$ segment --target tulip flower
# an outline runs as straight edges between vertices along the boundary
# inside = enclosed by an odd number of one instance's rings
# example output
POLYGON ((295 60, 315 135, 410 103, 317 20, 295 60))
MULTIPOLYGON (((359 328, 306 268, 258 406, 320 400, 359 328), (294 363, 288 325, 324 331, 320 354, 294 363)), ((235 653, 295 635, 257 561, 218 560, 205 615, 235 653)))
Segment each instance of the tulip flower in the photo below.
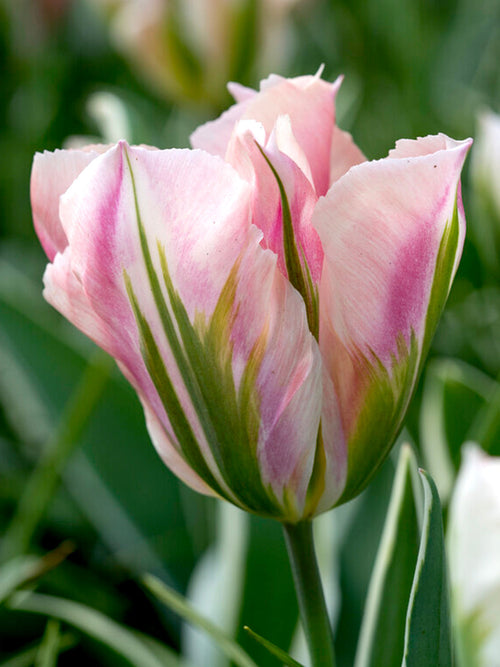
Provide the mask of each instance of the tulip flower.
POLYGON ((457 655, 459 667, 495 667, 499 666, 500 646, 500 458, 488 456, 477 447, 468 446, 465 451, 461 467, 450 505, 448 533, 449 569, 450 573, 452 609, 458 648, 457 655))
POLYGON ((327 83, 317 75, 289 79, 273 76, 262 82, 259 92, 232 84, 237 103, 219 118, 198 129, 192 137, 194 150, 159 150, 120 144, 36 155, 31 190, 35 227, 50 261, 44 277, 46 299, 114 358, 139 395, 151 438, 164 462, 193 489, 222 497, 246 510, 293 524, 310 518, 359 494, 386 456, 398 432, 459 261, 465 230, 459 178, 470 141, 457 142, 443 135, 399 141, 386 158, 367 162, 349 135, 335 126, 335 95, 341 82, 327 83))

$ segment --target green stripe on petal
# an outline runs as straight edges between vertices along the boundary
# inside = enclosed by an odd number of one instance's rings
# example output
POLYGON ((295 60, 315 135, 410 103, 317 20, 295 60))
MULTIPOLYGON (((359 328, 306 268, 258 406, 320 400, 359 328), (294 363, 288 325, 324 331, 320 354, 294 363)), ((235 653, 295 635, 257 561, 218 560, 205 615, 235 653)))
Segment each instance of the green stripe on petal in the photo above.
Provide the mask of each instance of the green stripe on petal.
POLYGON ((138 327, 141 345, 141 351, 146 367, 157 390, 159 396, 168 415, 170 423, 181 448, 182 453, 186 461, 199 476, 215 491, 220 495, 228 499, 227 495, 222 489, 210 470, 201 454, 197 441, 193 433, 164 364, 148 322, 141 311, 132 287, 128 274, 124 270, 124 278, 127 291, 138 327))
POLYGON ((318 341, 319 335, 319 299, 316 285, 314 285, 306 259, 301 248, 302 262, 298 250, 293 226, 291 212, 284 185, 274 167, 260 145, 256 143, 259 150, 274 175, 279 189, 282 207, 283 241, 285 262, 290 283, 294 286, 304 299, 309 327, 311 332, 318 341))
POLYGON ((165 300, 160 281, 155 269, 140 211, 132 168, 127 156, 133 191, 141 249, 151 290, 167 341, 220 474, 231 491, 231 496, 221 488, 200 449, 166 368, 148 322, 141 312, 129 278, 125 278, 127 289, 139 330, 144 360, 173 428, 186 461, 216 492, 244 509, 277 518, 284 513, 271 488, 263 485, 257 454, 260 419, 259 409, 260 403, 256 382, 264 354, 267 338, 265 328, 251 351, 241 378, 239 389, 235 387, 232 365, 233 351, 231 332, 237 312, 235 304, 238 271, 240 260, 236 260, 220 296, 208 326, 202 314, 197 314, 193 325, 169 275, 165 252, 157 240, 157 248, 169 305, 165 300))
POLYGON ((313 518, 318 505, 323 495, 326 485, 326 457, 323 440, 321 422, 319 427, 312 473, 307 491, 303 519, 313 518))
POLYGON ((402 334, 397 339, 397 357, 392 355, 390 371, 373 353, 373 359, 369 360, 360 353, 356 362, 358 377, 368 377, 370 385, 367 390, 354 432, 350 435, 348 443, 348 470, 346 487, 338 504, 345 502, 359 494, 373 476, 388 454, 401 426, 403 416, 411 397, 415 384, 418 365, 420 356, 417 338, 412 331, 409 348, 402 334))
POLYGON ((454 212, 444 231, 438 250, 421 346, 413 331, 409 350, 402 334, 397 341, 397 357, 393 355, 391 361, 391 374, 377 358, 375 365, 359 354, 359 373, 371 378, 371 386, 368 390, 354 433, 350 437, 348 445, 348 472, 347 483, 340 502, 345 502, 359 493, 366 485, 386 457, 399 431, 404 414, 414 392, 418 378, 423 366, 438 322, 444 307, 453 278, 459 244, 460 228, 457 203, 455 202, 454 212), (373 422, 377 424, 377 432, 373 434, 373 422))
POLYGON ((190 367, 195 370, 204 408, 215 436, 209 443, 213 455, 223 478, 245 508, 277 517, 282 511, 270 487, 266 488, 262 482, 257 454, 260 420, 260 399, 256 385, 257 378, 265 350, 267 338, 265 327, 251 351, 241 378, 239 389, 235 385, 232 365, 233 349, 231 333, 237 311, 235 304, 237 277, 240 261, 236 261, 222 291, 208 326, 200 314, 192 325, 182 302, 171 281, 164 251, 159 248, 162 269, 165 285, 190 367))
POLYGON ((453 278, 458 249, 460 230, 457 202, 456 201, 452 217, 445 229, 440 245, 436 262, 425 326, 425 331, 422 346, 422 365, 427 354, 437 325, 445 304, 453 278))

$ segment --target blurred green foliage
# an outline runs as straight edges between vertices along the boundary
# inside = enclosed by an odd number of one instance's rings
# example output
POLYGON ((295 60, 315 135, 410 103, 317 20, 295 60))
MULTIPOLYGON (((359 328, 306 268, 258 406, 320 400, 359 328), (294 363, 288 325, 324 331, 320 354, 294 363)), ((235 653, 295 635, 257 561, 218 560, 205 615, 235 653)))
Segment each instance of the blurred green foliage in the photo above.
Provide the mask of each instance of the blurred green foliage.
MULTIPOLYGON (((0 418, 0 536, 12 520, 36 462, 40 461, 64 420, 94 351, 91 345, 57 316, 41 299, 41 278, 45 261, 32 229, 29 196, 29 176, 33 152, 61 147, 69 135, 99 136, 101 128, 89 112, 88 101, 93 92, 111 91, 124 103, 130 123, 131 140, 165 147, 187 145, 189 132, 219 110, 168 103, 144 82, 114 48, 106 23, 92 5, 83 0, 0 0, 0 418)), ((194 569, 204 567, 204 580, 211 577, 206 548, 218 540, 215 504, 183 487, 160 462, 147 437, 142 412, 134 394, 117 371, 108 369, 89 419, 74 427, 68 461, 61 464, 61 479, 34 532, 17 551, 43 553, 69 538, 76 548, 65 562, 43 576, 38 587, 41 592, 78 601, 177 649, 182 641, 180 620, 157 603, 137 581, 144 571, 152 572, 181 592, 186 592, 194 569)), ((324 62, 326 79, 346 74, 338 100, 338 123, 350 131, 368 158, 382 157, 398 138, 444 132, 458 139, 474 135, 477 112, 486 106, 500 113, 500 0, 307 0, 294 6, 290 36, 292 50, 280 73, 286 75, 312 73, 324 62)), ((499 454, 500 290, 497 277, 482 262, 470 234, 450 301, 431 351, 432 357, 453 357, 451 370, 436 359, 409 412, 406 434, 438 480, 453 480, 459 461, 460 442, 473 435, 495 454, 499 454), (438 428, 442 458, 428 455, 438 428), (432 407, 435 396, 444 408, 438 417, 432 407)), ((322 525, 325 543, 333 530, 336 542, 327 549, 324 565, 338 584, 327 592, 337 611, 337 650, 339 667, 352 665, 366 591, 388 503, 395 464, 390 459, 365 494, 322 525)), ((237 638, 260 667, 277 663, 241 629, 245 623, 280 646, 289 648, 297 624, 297 609, 279 525, 250 516, 241 581, 232 583, 241 593, 237 638)), ((84 632, 49 625, 43 616, 0 608, 0 663, 19 652, 19 661, 5 664, 30 664, 43 637, 45 656, 58 641, 63 647, 58 664, 122 665, 131 663, 84 632)), ((476 211, 470 204, 473 194, 466 174, 462 186, 469 227, 474 228, 476 211)), ((257 86, 248 66, 244 83, 257 86)), ((490 219, 487 224, 496 225, 500 235, 500 220, 490 219)))

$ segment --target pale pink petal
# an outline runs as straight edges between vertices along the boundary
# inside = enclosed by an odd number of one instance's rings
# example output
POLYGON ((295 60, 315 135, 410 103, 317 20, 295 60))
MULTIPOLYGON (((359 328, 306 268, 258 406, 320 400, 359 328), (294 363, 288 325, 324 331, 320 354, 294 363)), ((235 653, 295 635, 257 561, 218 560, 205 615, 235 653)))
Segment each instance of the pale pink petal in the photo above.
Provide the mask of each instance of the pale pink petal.
POLYGON ((452 139, 444 134, 441 133, 437 135, 429 135, 425 137, 416 139, 401 139, 396 141, 395 148, 390 150, 388 154, 389 158, 398 159, 408 157, 417 157, 422 155, 431 154, 441 150, 446 150, 451 149, 462 143, 452 139))
POLYGON ((339 397, 332 380, 327 365, 323 362, 322 391, 322 408, 321 421, 322 439, 325 457, 325 470, 324 475, 325 487, 315 511, 316 515, 326 511, 335 505, 341 496, 344 489, 347 476, 348 453, 347 446, 347 439, 344 430, 339 397))
POLYGON ((72 252, 69 245, 62 254, 58 252, 53 263, 48 265, 44 275, 44 298, 88 337, 117 360, 117 362, 125 376, 137 391, 146 412, 146 419, 152 440, 155 444, 161 438, 169 442, 169 446, 161 452, 163 457, 176 462, 176 467, 171 466, 184 481, 201 492, 207 493, 207 487, 194 472, 189 473, 187 466, 175 449, 175 436, 164 427, 159 426, 152 416, 152 405, 158 410, 162 410, 150 378, 143 365, 138 359, 138 350, 130 347, 129 343, 119 339, 106 321, 102 320, 89 300, 80 281, 76 276, 71 265, 72 252))
MULTIPOLYGON (((311 182, 309 165, 296 142, 289 120, 288 116, 280 116, 267 144, 265 152, 274 168, 277 172, 285 190, 293 224, 295 238, 299 254, 304 257, 314 283, 319 283, 323 262, 323 252, 321 242, 317 233, 311 222, 313 211, 317 201, 317 197, 311 182)), ((283 255, 283 246, 279 250, 283 255)))
POLYGON ((253 89, 243 85, 236 82, 230 82, 226 85, 231 95, 236 102, 239 103, 245 102, 250 99, 258 93, 253 89))
POLYGON ((277 173, 285 189, 300 257, 303 253, 314 281, 319 282, 322 263, 322 250, 318 235, 311 225, 312 214, 317 198, 308 177, 288 155, 293 155, 307 167, 304 156, 297 147, 287 117, 280 117, 277 121, 277 133, 272 132, 266 146, 262 143, 265 136, 264 128, 259 123, 248 121, 240 121, 233 134, 227 153, 227 159, 248 182, 252 184, 253 196, 253 215, 252 220, 263 232, 262 246, 270 249, 278 256, 278 264, 283 275, 287 275, 283 241, 283 222, 281 197, 278 183, 268 163, 264 157, 264 153, 277 173))
POLYGON ((214 155, 224 158, 233 131, 237 122, 242 119, 245 110, 251 101, 245 100, 232 106, 227 110, 217 119, 206 123, 198 127, 190 136, 190 142, 193 148, 198 149, 202 149, 214 155))
POLYGON ((34 158, 31 179, 31 200, 34 224, 36 232, 49 259, 53 260, 57 252, 62 252, 68 243, 59 219, 59 198, 68 188, 85 167, 100 154, 108 149, 108 146, 98 145, 92 145, 78 150, 59 150, 51 152, 36 153, 34 158))
MULTIPOLYGON (((393 157, 356 166, 332 186, 326 197, 319 201, 313 219, 323 244, 325 258, 320 290, 320 346, 339 394, 346 433, 355 427, 359 408, 371 379, 357 376, 359 354, 374 362, 375 357, 389 370, 398 358, 398 338, 402 337, 409 349, 413 333, 420 346, 425 329, 431 289, 435 274, 435 263, 445 228, 452 219, 457 198, 460 173, 470 142, 455 143, 452 147, 425 154, 434 141, 429 138, 421 142, 421 154, 414 157, 393 157)), ((459 239, 456 262, 460 254, 462 243, 459 239)), ((463 214, 458 199, 459 217, 463 214)))
POLYGON ((84 291, 80 281, 72 270, 71 262, 72 250, 68 247, 61 253, 57 253, 52 264, 48 265, 43 276, 44 285, 44 298, 80 330, 109 353, 113 354, 114 348, 108 334, 106 323, 97 316, 84 291))
POLYGON ((225 154, 223 147, 227 147, 237 120, 256 120, 263 125, 269 138, 279 116, 286 115, 290 117, 293 133, 298 143, 302 148, 310 166, 317 195, 325 194, 330 184, 330 156, 332 136, 335 118, 334 99, 340 85, 341 79, 332 84, 314 76, 285 79, 274 75, 262 83, 260 93, 246 96, 244 101, 233 106, 218 119, 210 122, 197 129, 191 137, 192 145, 221 156, 225 154))
POLYGON ((351 135, 335 126, 333 132, 331 148, 330 181, 331 185, 342 176, 353 166, 366 161, 366 158, 354 142, 351 135))
POLYGON ((167 467, 174 472, 183 482, 196 491, 205 495, 217 495, 196 473, 186 462, 178 452, 173 443, 175 442, 166 430, 164 425, 160 420, 155 412, 151 408, 150 404, 140 396, 145 415, 146 425, 151 439, 159 455, 167 467))
POLYGON ((283 253, 283 230, 279 187, 259 147, 264 145, 265 139, 265 130, 261 124, 250 121, 239 121, 228 148, 227 159, 244 179, 252 185, 252 222, 264 233, 261 243, 263 247, 272 249, 278 256, 280 270, 286 276, 286 268, 283 253))
POLYGON ((239 306, 233 332, 235 348, 234 368, 235 378, 239 377, 238 368, 243 366, 257 337, 266 331, 268 343, 257 380, 261 400, 258 457, 264 481, 270 484, 276 496, 284 502, 294 500, 298 519, 301 514, 311 474, 320 415, 322 390, 321 384, 322 364, 317 344, 309 330, 303 300, 276 268, 276 257, 267 250, 247 255, 241 269, 237 295, 239 306))
POLYGON ((313 186, 314 184, 310 165, 304 152, 301 146, 297 141, 293 133, 290 117, 287 115, 282 115, 277 118, 267 146, 273 146, 275 151, 278 151, 289 157, 299 168, 313 186))
MULTIPOLYGON (((264 92, 278 86, 288 80, 284 77, 276 74, 270 74, 267 78, 260 81, 259 88, 259 92, 264 92)), ((293 79, 294 81, 297 79, 293 79)))

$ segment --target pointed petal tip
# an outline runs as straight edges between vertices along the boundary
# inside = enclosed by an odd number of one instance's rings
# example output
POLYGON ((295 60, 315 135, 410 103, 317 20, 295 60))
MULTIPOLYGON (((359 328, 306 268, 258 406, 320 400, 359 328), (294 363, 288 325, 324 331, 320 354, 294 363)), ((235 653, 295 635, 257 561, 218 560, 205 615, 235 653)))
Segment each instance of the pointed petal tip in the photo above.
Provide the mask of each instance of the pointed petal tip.
POLYGON ((336 96, 342 84, 344 79, 344 75, 342 74, 341 74, 337 76, 337 78, 333 81, 332 86, 332 88, 334 97, 336 96))

